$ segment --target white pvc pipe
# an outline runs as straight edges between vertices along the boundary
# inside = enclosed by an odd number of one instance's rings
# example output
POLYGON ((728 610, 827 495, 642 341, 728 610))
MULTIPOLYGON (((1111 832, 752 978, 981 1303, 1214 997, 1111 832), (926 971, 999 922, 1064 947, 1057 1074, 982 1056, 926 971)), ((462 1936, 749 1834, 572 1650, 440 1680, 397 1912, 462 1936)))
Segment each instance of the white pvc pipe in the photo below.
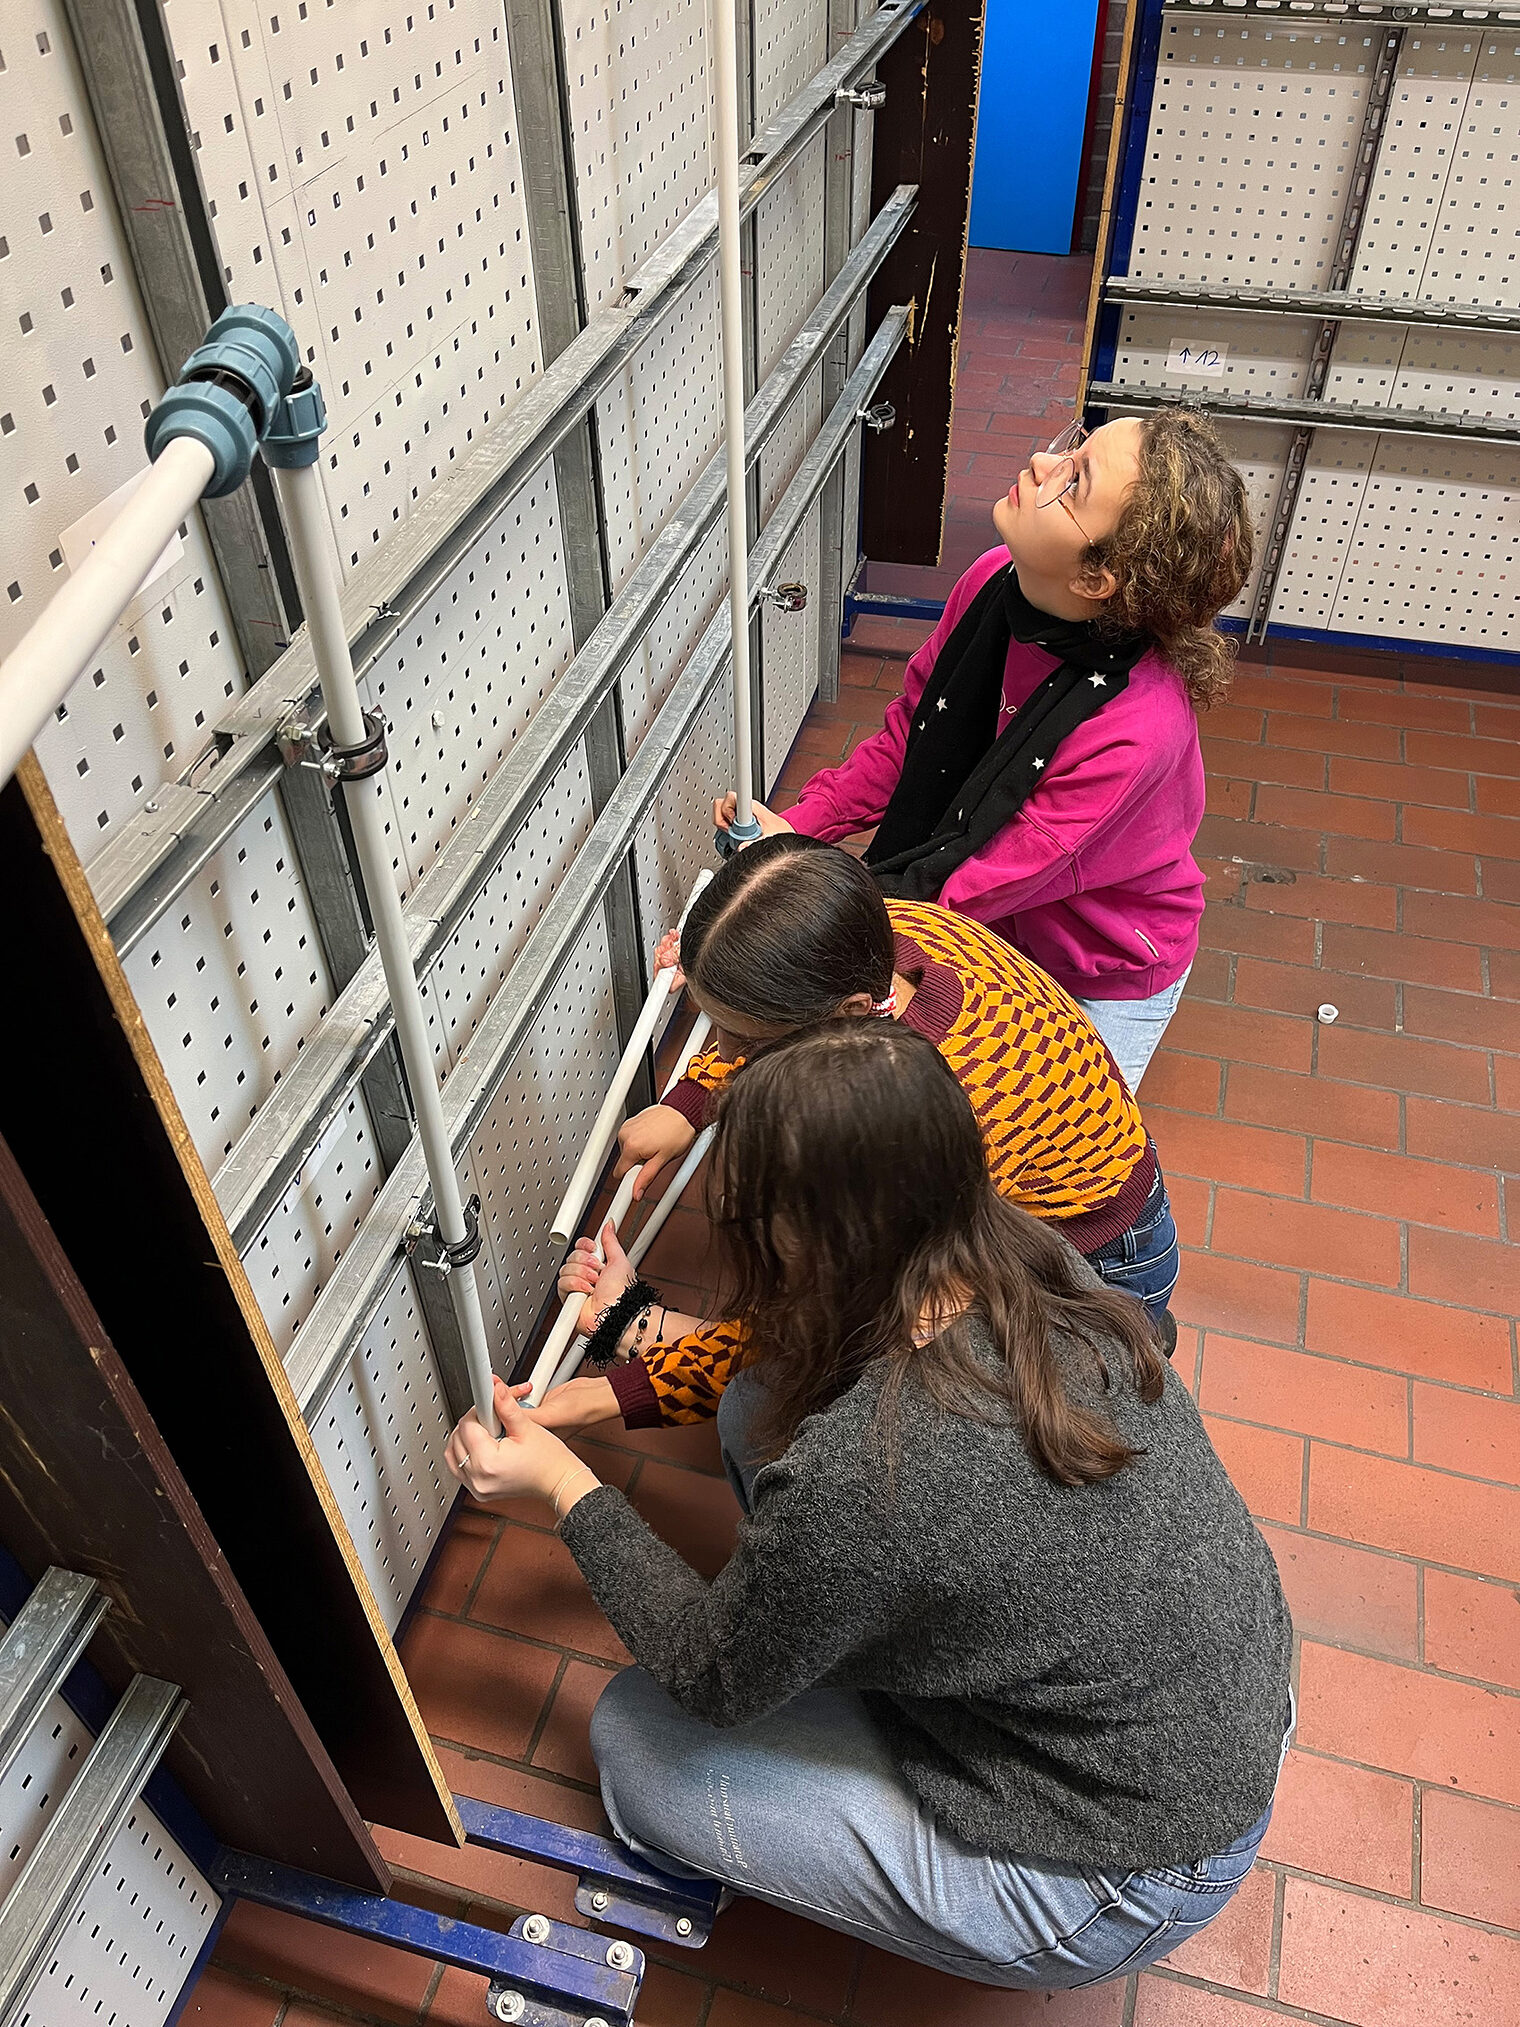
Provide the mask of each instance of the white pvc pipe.
MULTIPOLYGON (((618 1129, 625 1100, 668 999, 675 967, 666 967, 656 975, 580 1157, 551 1224, 551 1237, 560 1245, 568 1244, 575 1234, 618 1129)), ((712 873, 705 869, 696 880, 680 917, 681 925, 699 894, 711 880, 712 873)), ((689 1057, 682 1061, 682 1074, 689 1057)))
POLYGON ((148 572, 203 493, 215 470, 212 453, 198 440, 180 436, 169 441, 129 501, 0 666, 0 782, 3 786, 142 586, 148 572))
POLYGON ((707 1152, 715 1133, 715 1127, 708 1126, 700 1132, 656 1208, 641 1229, 628 1251, 630 1261, 636 1268, 643 1260, 707 1152))
POLYGON ((752 759, 749 636, 748 540, 744 414, 743 317, 741 277, 737 47, 734 0, 712 0, 710 13, 717 123, 715 147, 719 219, 719 269, 726 466, 729 596, 731 618, 736 826, 747 829, 752 823, 752 759))
MULTIPOLYGON (((565 1298, 560 1312, 533 1367, 528 1405, 538 1406, 556 1374, 566 1348, 575 1336, 577 1320, 586 1298, 577 1292, 565 1298)), ((609 1207, 606 1218, 601 1221, 596 1238, 596 1257, 602 1261, 601 1230, 609 1220, 617 1231, 631 1204, 638 1172, 636 1168, 630 1170, 621 1181, 609 1207)))
POLYGON ((688 1035, 681 1054, 662 1090, 662 1098, 669 1093, 685 1074, 706 1040, 712 1025, 710 1018, 705 1014, 698 1014, 688 1035))
MULTIPOLYGON (((344 784, 344 793, 431 1185, 439 1234, 451 1246, 466 1237, 465 1215, 416 976, 406 938, 385 827, 385 774, 344 784)), ((275 472, 291 535, 292 557, 333 739, 339 747, 362 744, 366 731, 322 515, 316 466, 275 472)), ((446 1279, 463 1344, 477 1416, 489 1432, 496 1435, 491 1364, 474 1266, 453 1267, 446 1279)))

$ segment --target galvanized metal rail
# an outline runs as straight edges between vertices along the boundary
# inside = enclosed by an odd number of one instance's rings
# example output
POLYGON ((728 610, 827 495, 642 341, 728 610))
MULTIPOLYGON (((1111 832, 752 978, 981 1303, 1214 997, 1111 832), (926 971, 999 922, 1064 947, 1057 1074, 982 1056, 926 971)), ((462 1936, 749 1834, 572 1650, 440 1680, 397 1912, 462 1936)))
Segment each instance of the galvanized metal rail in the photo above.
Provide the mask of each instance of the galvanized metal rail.
POLYGON ((1464 0, 1464 4, 1451 5, 1451 0, 1166 0, 1165 13, 1174 17, 1210 16, 1214 22, 1246 20, 1288 28, 1311 27, 1370 27, 1397 22, 1415 26, 1477 27, 1520 24, 1520 8, 1511 0, 1464 0))
MULTIPOLYGON (((443 1087, 444 1110, 456 1152, 472 1140, 593 911, 633 842, 634 834, 730 664, 729 616, 726 605, 711 622, 589 835, 443 1087)), ((392 1172, 315 1304, 292 1348, 288 1369, 305 1417, 312 1419, 343 1370, 403 1262, 406 1235, 425 1207, 427 1178, 416 1139, 392 1172)), ((751 551, 751 608, 798 532, 906 334, 910 310, 899 305, 887 313, 751 551)))
POLYGON ((45 1707, 81 1654, 111 1603, 94 1578, 51 1566, 0 1639, 0 1777, 4 1774, 45 1707))
MULTIPOLYGON (((360 680, 391 646, 497 514, 578 426, 599 396, 700 279, 717 252, 717 199, 710 192, 640 268, 617 303, 598 314, 522 395, 507 418, 485 436, 345 586, 341 601, 354 665, 360 680)), ((161 787, 89 867, 94 892, 121 954, 129 952, 278 778, 283 766, 278 746, 280 731, 298 716, 311 727, 321 723, 314 658, 304 630, 262 677, 237 699, 213 730, 221 758, 196 786, 172 782, 161 787)), ((761 131, 741 164, 740 211, 748 216, 831 117, 839 94, 869 74, 927 0, 885 0, 780 114, 761 131)))
MULTIPOLYGON (((403 909, 413 962, 422 974, 438 960, 524 822, 644 639, 648 627, 724 513, 725 462, 721 449, 708 464, 417 887, 403 909)), ((372 950, 307 1045, 270 1095, 219 1170, 213 1185, 239 1250, 246 1252, 393 1029, 393 1014, 378 954, 372 950)), ((913 212, 915 187, 902 185, 888 200, 749 407, 746 455, 755 460, 826 354, 913 212)))
POLYGON ((1179 404, 1225 420, 1407 435, 1420 438, 1520 446, 1520 421, 1496 421, 1464 414, 1448 416, 1390 407, 1295 399, 1260 400, 1221 394, 1201 397, 1196 391, 1109 382, 1090 382, 1086 400, 1093 409, 1146 410, 1179 404))
POLYGON ((1520 308, 1478 304, 1449 303, 1423 299, 1369 297, 1349 289, 1299 290, 1223 285, 1191 285, 1115 275, 1102 284, 1103 301, 1130 307, 1150 306, 1200 309, 1353 322, 1357 321, 1436 328, 1447 333, 1476 331, 1520 336, 1520 308))

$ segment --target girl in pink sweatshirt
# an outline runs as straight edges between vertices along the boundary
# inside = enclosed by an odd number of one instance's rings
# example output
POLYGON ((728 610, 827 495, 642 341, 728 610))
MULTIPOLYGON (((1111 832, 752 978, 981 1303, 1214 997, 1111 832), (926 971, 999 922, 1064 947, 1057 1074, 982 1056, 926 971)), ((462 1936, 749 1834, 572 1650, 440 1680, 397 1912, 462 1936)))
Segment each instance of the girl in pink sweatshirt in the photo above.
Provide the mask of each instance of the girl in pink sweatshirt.
POLYGON ((913 658, 883 727, 840 766, 814 775, 785 819, 757 808, 764 829, 790 828, 832 843, 878 826, 865 858, 890 896, 937 902, 993 927, 1081 1002, 1134 1089, 1162 1035, 1196 953, 1204 883, 1191 849, 1204 809, 1204 776, 1195 714, 1226 691, 1232 649, 1212 624, 1249 577, 1252 537, 1244 487, 1210 424, 1188 410, 1162 409, 1145 420, 1121 419, 1087 435, 1076 425, 1025 469, 991 516, 1003 546, 982 556, 960 579, 932 636, 913 658))

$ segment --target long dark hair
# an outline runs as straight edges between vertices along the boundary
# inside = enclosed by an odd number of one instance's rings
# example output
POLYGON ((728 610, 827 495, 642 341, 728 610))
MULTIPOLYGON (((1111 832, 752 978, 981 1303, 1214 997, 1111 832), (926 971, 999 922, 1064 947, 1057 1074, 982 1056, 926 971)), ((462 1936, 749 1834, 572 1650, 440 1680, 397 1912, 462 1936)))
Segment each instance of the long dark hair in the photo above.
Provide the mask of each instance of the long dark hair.
POLYGON ((870 873, 847 852, 802 835, 781 833, 761 839, 729 859, 692 906, 680 935, 681 966, 700 1001, 785 1030, 833 1017, 845 1000, 861 992, 882 1001, 892 990, 894 936, 882 893, 870 873))
POLYGON ((1095 1379, 1110 1384, 1108 1358, 1115 1350, 1128 1359, 1142 1400, 1158 1399, 1165 1369, 1138 1301, 1100 1287, 1057 1233, 998 1197, 989 1179, 980 1132, 963 1088, 929 1042, 894 1023, 830 1021, 768 1047, 723 1087, 713 1152, 711 1206, 723 1253, 730 1310, 745 1327, 749 1361, 764 1378, 769 1404, 759 1438, 769 1455, 780 1455, 805 1417, 832 1404, 874 1363, 885 1368, 880 1416, 888 1462, 895 1455, 901 1390, 910 1376, 940 1408, 983 1422, 1017 1425, 1038 1467, 1059 1483, 1075 1487, 1112 1476, 1135 1455, 1102 1410, 1073 1397, 1050 1345, 1053 1332, 1085 1345, 1095 1379), (971 1315, 982 1317, 1001 1356, 995 1366, 974 1351, 971 1315), (916 1332, 943 1320, 928 1343, 915 1344, 916 1332))

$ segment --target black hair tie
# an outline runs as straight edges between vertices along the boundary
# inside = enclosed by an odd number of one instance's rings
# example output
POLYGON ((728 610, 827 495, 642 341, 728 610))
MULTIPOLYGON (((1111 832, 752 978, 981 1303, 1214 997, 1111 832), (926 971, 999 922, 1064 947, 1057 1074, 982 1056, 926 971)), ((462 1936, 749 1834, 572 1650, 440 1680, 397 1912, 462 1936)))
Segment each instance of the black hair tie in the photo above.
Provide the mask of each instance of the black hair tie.
POLYGON ((619 1339, 630 1321, 642 1310, 653 1307, 661 1299, 658 1291, 641 1279, 637 1280, 604 1312, 587 1344, 584 1358, 587 1363, 604 1366, 611 1363, 615 1357, 619 1339))

